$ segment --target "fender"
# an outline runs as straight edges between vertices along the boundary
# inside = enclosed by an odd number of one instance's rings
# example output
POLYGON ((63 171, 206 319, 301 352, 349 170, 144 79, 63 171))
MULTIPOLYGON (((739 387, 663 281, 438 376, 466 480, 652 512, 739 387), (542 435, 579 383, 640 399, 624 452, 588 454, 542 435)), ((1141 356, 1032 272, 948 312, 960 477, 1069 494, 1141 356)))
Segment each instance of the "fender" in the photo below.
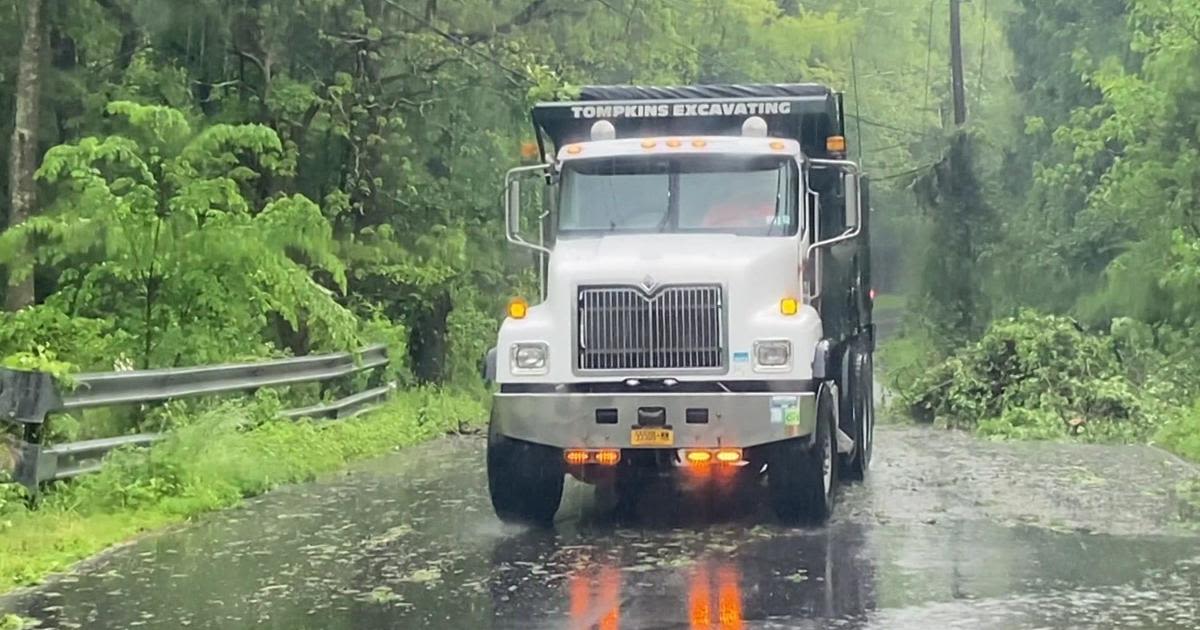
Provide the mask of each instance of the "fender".
POLYGON ((816 346, 812 363, 813 379, 819 381, 833 378, 837 375, 831 373, 835 363, 832 354, 833 343, 828 339, 822 339, 816 346))

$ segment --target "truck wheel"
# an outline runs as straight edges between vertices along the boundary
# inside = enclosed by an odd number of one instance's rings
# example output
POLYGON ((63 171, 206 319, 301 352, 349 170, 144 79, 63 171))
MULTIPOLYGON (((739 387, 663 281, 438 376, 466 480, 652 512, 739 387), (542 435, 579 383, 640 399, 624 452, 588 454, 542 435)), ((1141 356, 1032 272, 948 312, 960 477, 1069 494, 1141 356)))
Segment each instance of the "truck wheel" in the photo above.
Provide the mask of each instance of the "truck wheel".
POLYGON ((496 433, 494 418, 489 429, 487 452, 487 467, 489 492, 495 513, 503 522, 541 526, 551 525, 562 498, 565 474, 565 468, 560 450, 556 448, 513 440, 496 433))
POLYGON ((850 418, 846 430, 855 443, 855 449, 851 457, 845 457, 840 460, 841 477, 857 481, 864 479, 870 464, 873 448, 874 416, 873 381, 873 368, 871 355, 855 352, 849 373, 850 388, 848 392, 850 418))
POLYGON ((773 509, 782 520, 789 523, 802 522, 816 524, 825 522, 832 512, 838 479, 836 441, 833 436, 836 429, 835 402, 826 385, 822 386, 817 398, 817 419, 815 436, 811 444, 805 439, 790 440, 774 446, 768 460, 767 479, 773 509))

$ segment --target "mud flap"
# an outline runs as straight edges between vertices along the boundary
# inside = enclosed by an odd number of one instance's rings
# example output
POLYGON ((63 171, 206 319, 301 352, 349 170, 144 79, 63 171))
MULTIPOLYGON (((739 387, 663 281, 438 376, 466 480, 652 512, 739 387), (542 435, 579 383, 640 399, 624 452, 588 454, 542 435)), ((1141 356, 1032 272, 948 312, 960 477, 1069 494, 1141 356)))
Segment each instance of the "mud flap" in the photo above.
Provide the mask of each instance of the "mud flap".
POLYGON ((853 454, 855 447, 855 442, 853 438, 846 433, 839 427, 837 431, 836 439, 837 441, 837 450, 839 454, 853 454))

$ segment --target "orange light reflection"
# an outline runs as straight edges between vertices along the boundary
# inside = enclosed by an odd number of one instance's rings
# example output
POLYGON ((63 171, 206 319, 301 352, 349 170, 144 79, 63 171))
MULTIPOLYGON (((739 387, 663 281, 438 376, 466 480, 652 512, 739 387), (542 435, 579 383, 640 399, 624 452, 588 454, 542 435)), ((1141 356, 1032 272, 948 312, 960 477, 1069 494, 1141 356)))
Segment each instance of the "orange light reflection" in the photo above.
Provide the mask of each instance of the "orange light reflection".
POLYGON ((701 564, 692 574, 689 586, 688 603, 690 630, 745 630, 740 584, 740 572, 735 565, 722 564, 713 572, 708 564, 701 564), (715 601, 713 594, 715 589, 715 601))
POLYGON ((575 630, 620 630, 621 574, 614 566, 606 565, 596 570, 590 569, 574 572, 568 579, 569 612, 570 620, 569 627, 575 630))

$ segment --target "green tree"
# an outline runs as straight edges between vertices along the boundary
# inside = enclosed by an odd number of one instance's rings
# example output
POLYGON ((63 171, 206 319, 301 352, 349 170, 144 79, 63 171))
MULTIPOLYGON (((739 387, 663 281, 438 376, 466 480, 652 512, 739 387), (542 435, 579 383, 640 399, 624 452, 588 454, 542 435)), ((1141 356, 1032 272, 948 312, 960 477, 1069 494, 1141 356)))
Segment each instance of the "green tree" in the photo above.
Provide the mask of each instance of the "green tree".
POLYGON ((293 162, 272 130, 258 125, 215 125, 197 130, 182 112, 166 107, 113 102, 106 109, 121 131, 57 147, 49 151, 37 177, 53 188, 55 201, 44 213, 8 230, 0 239, 0 262, 28 269, 27 251, 36 251, 37 263, 66 267, 58 291, 47 305, 78 317, 110 318, 116 328, 136 333, 139 347, 131 350, 143 366, 208 363, 232 356, 264 353, 263 337, 272 316, 311 332, 315 346, 343 348, 354 342, 355 320, 313 276, 320 273, 334 289, 345 289, 345 269, 336 256, 331 229, 317 205, 300 195, 274 197, 259 205, 252 202, 254 184, 266 174, 288 174, 293 162))

